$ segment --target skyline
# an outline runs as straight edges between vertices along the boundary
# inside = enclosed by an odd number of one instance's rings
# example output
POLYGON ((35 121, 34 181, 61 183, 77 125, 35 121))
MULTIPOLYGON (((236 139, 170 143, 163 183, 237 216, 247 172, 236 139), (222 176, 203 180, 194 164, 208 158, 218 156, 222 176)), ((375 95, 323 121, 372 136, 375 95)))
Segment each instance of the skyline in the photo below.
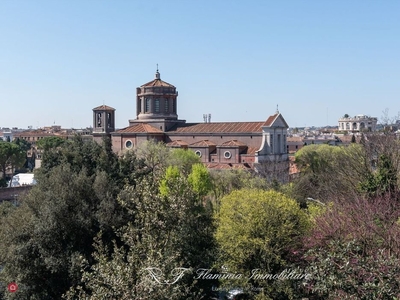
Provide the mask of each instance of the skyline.
POLYGON ((73 1, 0 1, 0 71, 1 127, 37 128, 56 124, 68 128, 82 128, 92 125, 92 108, 105 104, 116 109, 116 128, 128 127, 128 120, 136 118, 136 88, 153 79, 158 63, 161 79, 176 86, 178 91, 178 117, 189 122, 203 122, 203 113, 212 114, 211 122, 246 121, 263 121, 276 112, 277 105, 290 127, 337 125, 338 119, 347 113, 351 116, 363 114, 381 118, 384 110, 388 109, 390 117, 398 114, 400 62, 400 18, 400 2, 348 1, 288 1, 284 2, 258 1, 201 1, 151 1, 73 1))

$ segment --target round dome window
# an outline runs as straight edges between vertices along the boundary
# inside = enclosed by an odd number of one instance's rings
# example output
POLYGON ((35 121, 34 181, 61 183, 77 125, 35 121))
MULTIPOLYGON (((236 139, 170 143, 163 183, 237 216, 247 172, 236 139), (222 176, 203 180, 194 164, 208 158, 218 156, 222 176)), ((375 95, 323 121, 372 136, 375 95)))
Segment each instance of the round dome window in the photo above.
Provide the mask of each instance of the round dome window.
POLYGON ((224 154, 224 158, 226 159, 230 159, 231 157, 231 152, 229 151, 225 151, 224 154))
POLYGON ((133 146, 133 144, 131 140, 127 140, 125 143, 125 147, 128 149, 131 149, 133 146))

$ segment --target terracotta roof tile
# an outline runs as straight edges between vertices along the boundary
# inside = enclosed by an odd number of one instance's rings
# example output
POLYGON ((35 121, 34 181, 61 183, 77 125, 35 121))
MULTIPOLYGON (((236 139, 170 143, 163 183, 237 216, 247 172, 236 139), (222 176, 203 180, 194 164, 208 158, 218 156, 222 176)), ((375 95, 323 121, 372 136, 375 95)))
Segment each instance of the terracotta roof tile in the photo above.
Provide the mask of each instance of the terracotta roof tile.
POLYGON ((161 80, 162 79, 155 79, 151 81, 147 83, 146 83, 140 87, 175 87, 173 85, 161 80))
POLYGON ((277 113, 273 115, 268 118, 263 125, 264 126, 271 126, 276 120, 276 119, 280 116, 281 119, 284 124, 287 128, 289 127, 287 123, 284 119, 282 115, 279 113, 277 113))
POLYGON ((169 132, 184 133, 261 133, 262 129, 261 127, 264 122, 217 122, 213 123, 188 123, 180 125, 170 130, 169 132))
POLYGON ((220 146, 228 146, 232 147, 233 146, 243 147, 247 147, 247 145, 243 143, 236 140, 232 140, 230 141, 225 142, 220 146))
POLYGON ((190 145, 190 146, 195 147, 210 147, 214 146, 215 148, 216 144, 207 140, 202 140, 191 144, 190 145))
POLYGON ((177 147, 188 146, 188 143, 185 142, 180 140, 174 140, 176 141, 172 141, 166 144, 167 146, 172 147, 177 147))
POLYGON ((133 125, 116 131, 116 133, 162 133, 164 132, 148 124, 144 123, 138 123, 133 125))
POLYGON ((273 122, 276 118, 278 115, 279 114, 275 114, 271 116, 267 119, 263 125, 264 126, 271 126, 273 122))
POLYGON ((240 154, 243 155, 255 155, 256 151, 258 151, 258 148, 253 147, 249 147, 242 153, 240 154))
POLYGON ((115 109, 109 106, 105 105, 100 105, 102 106, 99 106, 95 108, 92 109, 95 110, 104 110, 111 111, 115 111, 115 109))

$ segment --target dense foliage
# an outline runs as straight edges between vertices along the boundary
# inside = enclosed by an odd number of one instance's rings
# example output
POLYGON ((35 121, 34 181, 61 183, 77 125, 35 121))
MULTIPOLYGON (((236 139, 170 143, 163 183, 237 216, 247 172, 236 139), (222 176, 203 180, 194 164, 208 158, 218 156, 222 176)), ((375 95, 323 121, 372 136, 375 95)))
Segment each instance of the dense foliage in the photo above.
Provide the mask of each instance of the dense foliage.
MULTIPOLYGON (((34 172, 38 183, 17 207, 7 202, 0 205, 0 299, 210 299, 218 297, 216 290, 231 291, 239 287, 248 299, 396 299, 400 297, 400 211, 399 207, 400 149, 399 140, 387 135, 368 135, 346 147, 334 147, 326 145, 308 145, 296 153, 296 162, 301 173, 291 184, 281 184, 267 176, 239 170, 208 171, 194 153, 183 149, 170 149, 163 144, 150 141, 144 143, 135 151, 127 151, 118 156, 112 151, 109 138, 101 144, 84 141, 78 137, 72 140, 44 140, 42 167, 34 172), (270 277, 290 272, 303 277, 280 279, 270 277), (20 286, 16 293, 7 292, 6 285, 14 281, 20 286), (234 278, 228 275, 243 274, 234 278)), ((7 154, 10 143, 2 142, 0 146, 0 156, 7 154)), ((19 165, 8 158, 7 166, 19 165)), ((25 143, 16 144, 20 152, 25 143)))
POLYGON ((292 250, 299 246, 299 242, 310 226, 310 222, 306 213, 300 209, 299 204, 295 201, 275 191, 269 191, 244 189, 233 192, 222 199, 220 211, 217 217, 216 239, 220 248, 221 264, 232 274, 246 274, 239 283, 251 294, 258 294, 250 291, 261 291, 260 299, 277 299, 284 296, 288 297, 293 295, 291 288, 292 283, 284 280, 264 279, 251 275, 255 272, 262 274, 279 274, 292 267, 289 260, 292 250))

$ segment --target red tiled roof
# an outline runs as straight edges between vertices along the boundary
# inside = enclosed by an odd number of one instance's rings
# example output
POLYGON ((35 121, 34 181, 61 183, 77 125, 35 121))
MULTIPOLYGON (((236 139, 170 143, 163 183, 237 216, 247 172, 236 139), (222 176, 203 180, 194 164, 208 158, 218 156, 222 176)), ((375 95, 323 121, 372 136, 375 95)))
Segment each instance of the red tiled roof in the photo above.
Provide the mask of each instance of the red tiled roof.
POLYGON ((243 143, 236 140, 232 140, 230 141, 225 142, 220 146, 231 146, 229 147, 235 146, 242 147, 246 147, 247 145, 243 143))
POLYGON ((276 118, 278 115, 279 114, 275 114, 271 116, 270 116, 263 125, 264 126, 271 126, 273 122, 276 118))
POLYGON ((174 147, 188 146, 188 143, 185 142, 180 140, 174 140, 176 141, 172 141, 166 144, 167 146, 174 147))
POLYGON ((251 156, 255 155, 256 151, 258 151, 258 148, 250 147, 248 147, 245 152, 241 153, 241 155, 253 155, 251 156))
POLYGON ((142 85, 141 87, 176 87, 166 82, 162 80, 158 77, 157 76, 157 74, 159 75, 159 73, 157 73, 156 75, 156 78, 153 80, 149 82, 142 85))
POLYGON ((217 122, 213 123, 188 123, 180 125, 170 130, 169 132, 184 133, 261 133, 262 131, 261 127, 264 122, 217 122))
POLYGON ((216 146, 216 144, 207 140, 203 140, 190 144, 190 146, 199 147, 205 147, 216 146))
POLYGON ((279 115, 283 121, 284 124, 288 127, 289 127, 284 119, 280 114, 281 113, 277 113, 269 117, 263 125, 264 126, 271 126, 275 121, 278 117, 279 115))
POLYGON ((148 124, 144 123, 138 123, 133 125, 116 131, 116 133, 162 133, 164 132, 148 124))
POLYGON ((105 105, 100 105, 102 106, 99 106, 95 108, 92 109, 95 110, 104 110, 111 111, 115 111, 115 109, 109 106, 105 105))

